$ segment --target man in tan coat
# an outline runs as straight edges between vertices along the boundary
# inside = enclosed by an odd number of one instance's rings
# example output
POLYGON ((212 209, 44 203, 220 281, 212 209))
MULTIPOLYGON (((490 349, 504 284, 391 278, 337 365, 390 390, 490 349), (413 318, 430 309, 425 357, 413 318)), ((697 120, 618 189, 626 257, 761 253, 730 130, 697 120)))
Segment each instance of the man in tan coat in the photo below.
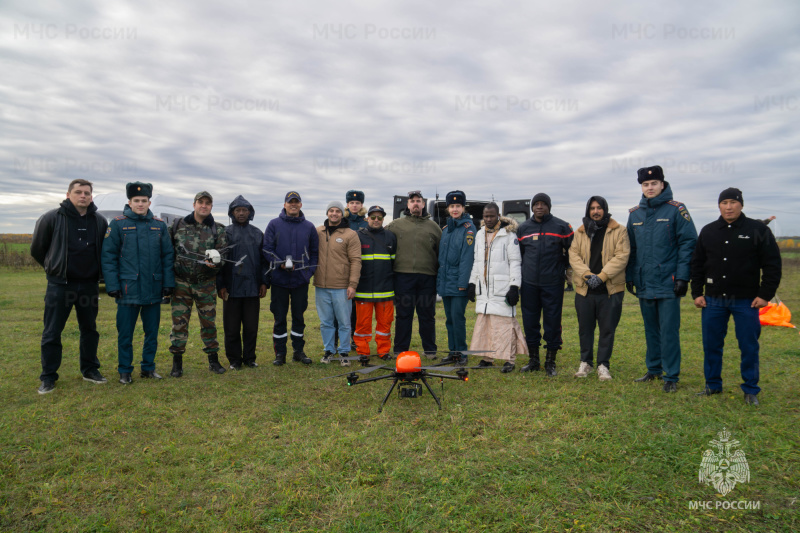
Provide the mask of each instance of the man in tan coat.
MULTIPOLYGON (((314 278, 316 308, 319 316, 321 334, 325 350, 321 362, 327 364, 336 351, 334 319, 338 321, 339 344, 338 351, 340 355, 346 356, 350 350, 350 322, 352 303, 359 282, 361 269, 361 250, 358 235, 349 226, 348 222, 343 216, 344 208, 341 202, 333 201, 328 204, 326 212, 327 218, 323 225, 317 227, 319 242, 319 259, 314 278)), ((350 362, 342 360, 342 365, 347 366, 350 362)))
POLYGON ((573 270, 573 281, 576 293, 575 304, 579 326, 580 351, 581 363, 575 377, 585 377, 594 370, 593 361, 594 331, 597 324, 600 330, 597 354, 598 376, 600 380, 611 380, 609 361, 612 353, 615 334, 621 315, 625 284, 625 270, 630 253, 630 245, 626 228, 610 217, 606 200, 599 196, 593 196, 588 201, 582 227, 578 228, 569 251, 570 264, 573 270))

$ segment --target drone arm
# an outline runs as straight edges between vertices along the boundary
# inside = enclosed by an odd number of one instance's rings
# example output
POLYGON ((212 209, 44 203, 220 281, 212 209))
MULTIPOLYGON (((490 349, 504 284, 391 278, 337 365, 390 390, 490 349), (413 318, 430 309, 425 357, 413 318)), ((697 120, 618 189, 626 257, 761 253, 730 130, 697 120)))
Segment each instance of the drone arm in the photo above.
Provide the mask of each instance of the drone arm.
POLYGON ((357 385, 370 382, 393 378, 397 378, 396 373, 392 373, 379 376, 362 379, 359 379, 355 382, 351 385, 357 385))
POLYGON ((463 377, 458 375, 448 375, 442 374, 426 373, 425 376, 428 377, 432 377, 446 379, 450 379, 466 381, 466 379, 467 375, 465 373, 463 377))

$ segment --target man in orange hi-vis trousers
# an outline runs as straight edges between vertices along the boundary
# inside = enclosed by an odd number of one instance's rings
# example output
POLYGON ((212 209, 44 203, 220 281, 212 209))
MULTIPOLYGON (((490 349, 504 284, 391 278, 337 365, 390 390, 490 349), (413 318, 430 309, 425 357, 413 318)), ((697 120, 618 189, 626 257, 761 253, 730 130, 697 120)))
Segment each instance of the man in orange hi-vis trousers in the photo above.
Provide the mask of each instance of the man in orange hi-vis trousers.
POLYGON ((394 293, 393 266, 397 244, 396 236, 390 231, 382 227, 386 212, 382 207, 376 205, 368 208, 368 227, 359 229, 357 233, 360 240, 362 265, 359 283, 355 293, 357 322, 354 336, 358 355, 369 355, 372 333, 373 311, 376 317, 377 325, 375 333, 378 354, 385 355, 391 353, 391 326, 394 314, 394 293))

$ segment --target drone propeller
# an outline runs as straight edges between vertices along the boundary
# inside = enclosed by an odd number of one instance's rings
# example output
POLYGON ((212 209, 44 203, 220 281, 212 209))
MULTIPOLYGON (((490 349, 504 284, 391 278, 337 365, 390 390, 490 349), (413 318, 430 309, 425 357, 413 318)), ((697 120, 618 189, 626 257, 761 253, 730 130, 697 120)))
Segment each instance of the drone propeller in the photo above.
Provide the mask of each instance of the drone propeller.
POLYGON ((384 366, 377 366, 365 367, 366 368, 352 370, 345 373, 340 374, 332 376, 328 376, 323 378, 319 378, 318 380, 322 380, 331 379, 343 376, 356 372, 362 374, 367 374, 379 369, 394 370, 393 368, 384 366))
POLYGON ((391 353, 375 354, 370 354, 353 356, 339 357, 331 357, 330 360, 333 361, 356 361, 367 360, 371 357, 377 357, 385 361, 391 360, 392 355, 398 355, 398 352, 389 352, 391 353))
POLYGON ((466 367, 468 366, 423 366, 418 368, 418 370, 431 370, 447 372, 455 370, 472 369, 479 369, 492 368, 490 367, 472 366, 466 367))

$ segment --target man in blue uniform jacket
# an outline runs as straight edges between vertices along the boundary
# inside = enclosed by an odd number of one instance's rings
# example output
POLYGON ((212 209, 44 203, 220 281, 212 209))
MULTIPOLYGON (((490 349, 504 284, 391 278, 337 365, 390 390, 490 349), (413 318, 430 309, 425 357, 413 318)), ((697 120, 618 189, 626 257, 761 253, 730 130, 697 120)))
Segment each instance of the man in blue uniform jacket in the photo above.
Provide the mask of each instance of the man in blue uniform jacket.
POLYGON ((626 271, 626 286, 629 292, 638 297, 644 324, 647 348, 646 357, 647 373, 635 382, 648 382, 663 376, 663 392, 676 392, 680 371, 681 356, 679 330, 680 326, 680 298, 687 294, 691 260, 697 238, 697 233, 689 213, 684 204, 673 200, 673 194, 669 183, 664 180, 663 169, 659 166, 638 169, 638 179, 643 193, 639 204, 630 210, 627 226, 631 250, 630 257, 626 271))
POLYGON ((144 337, 140 377, 145 378, 162 379, 155 371, 155 360, 162 298, 172 294, 175 284, 173 269, 174 252, 165 221, 155 217, 150 210, 152 187, 149 183, 134 182, 126 184, 126 192, 129 200, 122 214, 110 222, 103 245, 101 262, 107 293, 116 300, 118 306, 116 320, 118 335, 118 368, 121 384, 130 384, 133 367, 132 338, 137 319, 141 315, 144 337))

